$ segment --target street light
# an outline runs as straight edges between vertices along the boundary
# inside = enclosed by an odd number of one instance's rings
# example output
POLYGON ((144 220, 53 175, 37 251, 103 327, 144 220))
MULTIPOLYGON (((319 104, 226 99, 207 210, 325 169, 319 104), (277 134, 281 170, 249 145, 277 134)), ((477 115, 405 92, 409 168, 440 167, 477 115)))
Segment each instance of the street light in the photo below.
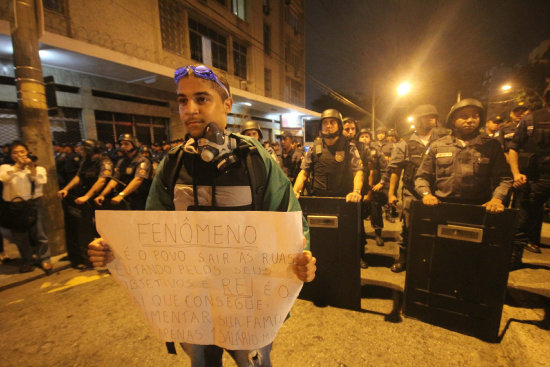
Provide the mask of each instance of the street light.
POLYGON ((513 87, 509 84, 504 84, 506 85, 501 86, 501 90, 506 92, 507 91, 511 90, 512 88, 513 87))
POLYGON ((408 116, 407 121, 411 123, 415 120, 414 119, 413 116, 408 116))
POLYGON ((397 91, 398 95, 402 96, 405 95, 410 92, 410 91, 412 87, 410 83, 408 82, 403 82, 397 87, 397 91))

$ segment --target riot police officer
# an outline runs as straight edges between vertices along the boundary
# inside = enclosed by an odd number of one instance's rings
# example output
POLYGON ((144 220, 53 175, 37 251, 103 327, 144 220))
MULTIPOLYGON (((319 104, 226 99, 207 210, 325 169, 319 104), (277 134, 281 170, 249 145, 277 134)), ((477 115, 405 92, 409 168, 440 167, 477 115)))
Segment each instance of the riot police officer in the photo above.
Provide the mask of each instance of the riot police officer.
MULTIPOLYGON (((241 131, 241 135, 249 136, 261 142, 263 141, 263 134, 259 125, 256 121, 250 120, 243 124, 241 131)), ((271 146, 265 148, 271 156, 275 161, 281 165, 281 160, 271 146)))
MULTIPOLYGON (((520 212, 516 244, 522 244, 527 250, 537 253, 541 252, 539 247, 541 226, 543 214, 543 206, 550 196, 550 139, 547 139, 550 135, 550 107, 545 107, 523 117, 519 124, 509 145, 509 161, 514 180, 513 187, 522 188, 528 193, 523 199, 519 207, 520 212), (522 155, 524 163, 521 168, 522 155)), ((521 261, 521 256, 519 252, 514 259, 516 267, 521 261)))
POLYGON ((493 138, 498 138, 500 135, 500 131, 502 124, 504 121, 503 117, 499 114, 495 115, 494 115, 487 119, 487 121, 485 125, 485 133, 489 136, 493 138))
POLYGON ((358 125, 357 121, 350 117, 347 117, 343 119, 343 136, 347 138, 348 140, 353 142, 356 143, 356 138, 359 131, 358 125))
POLYGON ((129 205, 131 210, 144 210, 145 204, 151 183, 152 179, 152 172, 151 161, 138 152, 138 143, 136 138, 130 134, 122 134, 118 139, 125 154, 124 158, 119 160, 116 165, 114 175, 102 192, 94 200, 97 205, 101 206, 105 200, 105 196, 109 195, 119 184, 125 186, 119 191, 117 195, 111 198, 110 203, 118 206, 124 199, 129 205))
MULTIPOLYGON (((375 241, 378 246, 383 246, 384 242, 382 236, 383 222, 382 207, 387 201, 387 194, 383 189, 385 183, 382 177, 387 169, 387 161, 382 151, 372 144, 372 140, 368 129, 361 129, 359 133, 359 140, 358 144, 360 148, 365 180, 362 191, 363 198, 361 228, 363 237, 365 233, 363 226, 363 220, 370 215, 370 221, 375 234, 375 241)), ((368 268, 365 257, 365 249, 363 247, 361 264, 362 268, 368 268)), ((362 241, 363 246, 367 246, 364 236, 362 241)))
POLYGON ((467 98, 455 104, 451 109, 448 115, 446 124, 452 131, 452 135, 447 135, 431 143, 424 155, 415 177, 415 189, 425 205, 431 206, 436 205, 441 201, 485 206, 488 213, 498 213, 504 210, 503 201, 512 185, 512 179, 501 147, 499 143, 485 134, 481 134, 479 130, 484 121, 485 111, 482 104, 478 100, 467 98))
POLYGON ((399 254, 394 263, 391 267, 391 271, 397 273, 406 269, 406 257, 408 245, 408 230, 410 226, 410 207, 413 200, 421 198, 414 189, 414 178, 424 153, 431 142, 437 139, 441 136, 436 130, 439 115, 436 107, 430 104, 418 105, 414 110, 412 114, 416 128, 414 132, 405 137, 396 144, 391 156, 388 171, 390 178, 388 201, 391 205, 396 205, 398 200, 396 191, 398 186, 399 179, 402 175, 403 186, 402 195, 403 210, 402 215, 402 229, 398 240, 399 248, 399 254))
POLYGON ((301 169, 293 188, 296 196, 300 196, 307 180, 311 177, 311 190, 307 190, 311 195, 328 197, 332 196, 339 197, 345 196, 347 202, 360 202, 362 197, 361 192, 363 184, 363 167, 357 147, 342 136, 343 127, 341 113, 334 109, 327 109, 321 113, 321 136, 315 140, 313 145, 306 154, 302 162, 301 169))
POLYGON ((299 173, 303 157, 303 151, 295 148, 294 138, 290 132, 286 131, 282 131, 279 137, 281 144, 281 155, 279 156, 280 162, 281 167, 293 185, 299 173))
POLYGON ((92 139, 86 139, 80 143, 82 159, 77 173, 66 186, 57 192, 58 197, 64 200, 65 217, 67 244, 67 253, 73 267, 77 267, 80 265, 87 267, 91 266, 87 254, 87 244, 96 237, 95 226, 93 221, 94 213, 93 206, 85 204, 99 192, 113 173, 113 165, 111 159, 104 152, 104 148, 102 144, 92 139), (73 195, 77 197, 73 200, 68 200, 67 196, 71 189, 73 195))

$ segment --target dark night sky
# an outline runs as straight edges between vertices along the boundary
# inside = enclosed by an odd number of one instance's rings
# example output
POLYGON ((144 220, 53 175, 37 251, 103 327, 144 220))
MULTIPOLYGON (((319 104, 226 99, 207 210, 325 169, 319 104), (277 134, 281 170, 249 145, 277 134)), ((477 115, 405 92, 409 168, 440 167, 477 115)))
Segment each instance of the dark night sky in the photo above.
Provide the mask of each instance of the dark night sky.
MULTIPOLYGON (((306 72, 337 91, 360 92, 370 96, 373 80, 376 84, 376 93, 381 96, 380 108, 387 108, 395 99, 395 89, 398 82, 408 79, 415 87, 410 97, 409 104, 435 103, 444 114, 456 100, 456 91, 461 89, 463 97, 468 97, 478 90, 484 73, 494 66, 501 64, 511 67, 519 62, 526 63, 529 52, 542 41, 550 38, 550 0, 348 0, 342 1, 320 0, 306 0, 306 72)), ((308 80, 307 85, 307 106, 311 109, 311 102, 322 93, 308 80)))

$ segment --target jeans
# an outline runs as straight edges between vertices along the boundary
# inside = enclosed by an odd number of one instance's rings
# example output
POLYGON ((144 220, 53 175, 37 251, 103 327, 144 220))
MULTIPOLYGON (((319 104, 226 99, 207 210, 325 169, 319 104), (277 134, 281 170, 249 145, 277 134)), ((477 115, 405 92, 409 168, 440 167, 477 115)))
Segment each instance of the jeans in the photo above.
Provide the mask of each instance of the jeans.
MULTIPOLYGON (((222 360, 223 348, 213 345, 199 345, 195 344, 181 343, 182 347, 191 360, 191 367, 222 367, 222 360)), ((270 354, 272 343, 256 350, 227 350, 227 351, 235 361, 238 367, 271 367, 270 354)))

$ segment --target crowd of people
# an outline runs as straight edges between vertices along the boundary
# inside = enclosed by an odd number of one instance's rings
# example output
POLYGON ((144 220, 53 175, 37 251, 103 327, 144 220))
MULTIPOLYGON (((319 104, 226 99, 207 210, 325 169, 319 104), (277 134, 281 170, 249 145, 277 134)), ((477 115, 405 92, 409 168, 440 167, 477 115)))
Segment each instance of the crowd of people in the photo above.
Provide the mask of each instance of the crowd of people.
MULTIPOLYGON (((68 256, 73 266, 79 268, 105 265, 112 257, 108 245, 98 238, 93 219, 94 210, 105 208, 127 210, 235 210, 300 211, 299 196, 344 197, 347 202, 361 203, 363 220, 370 219, 376 245, 383 246, 384 210, 387 220, 395 221, 398 200, 402 202, 402 228, 398 237, 399 251, 390 271, 399 272, 405 271, 412 200, 419 200, 429 207, 444 202, 483 205, 489 213, 499 213, 509 206, 520 210, 511 269, 520 267, 523 249, 539 253, 543 205, 550 195, 550 108, 531 111, 525 101, 517 101, 508 116, 486 116, 486 110, 480 101, 468 97, 453 105, 445 118, 441 118, 435 106, 428 104, 417 106, 412 113, 416 129, 398 138, 396 131, 380 126, 375 132, 361 127, 359 122, 333 109, 322 111, 319 125, 320 134, 308 149, 304 149, 290 132, 283 131, 276 142, 263 142, 262 130, 256 121, 247 121, 242 126, 241 135, 227 131, 226 119, 233 102, 226 80, 203 65, 178 68, 175 73, 180 117, 189 134, 182 140, 149 146, 141 145, 132 134, 121 134, 115 144, 88 139, 76 144, 55 144, 55 158, 60 190, 57 194, 64 206, 68 256), (250 192, 244 193, 242 187, 250 187, 250 192)), ((44 168, 37 165, 22 142, 14 142, 3 152, 0 170, 3 203, 10 203, 17 199, 36 202, 37 215, 30 232, 10 231, 23 260, 20 272, 31 271, 36 264, 51 273, 50 253, 43 226, 42 188, 47 179, 44 168)), ((315 275, 315 259, 309 251, 309 228, 303 218, 304 252, 294 260, 293 271, 300 280, 311 281, 315 275)), ((193 362, 220 358, 222 348, 181 343, 193 362)), ((256 365, 269 365, 270 344, 254 354, 263 357, 256 365)), ((361 268, 367 268, 365 229, 360 231, 362 245, 361 268)), ((249 360, 250 351, 229 351, 236 361, 249 360)))

